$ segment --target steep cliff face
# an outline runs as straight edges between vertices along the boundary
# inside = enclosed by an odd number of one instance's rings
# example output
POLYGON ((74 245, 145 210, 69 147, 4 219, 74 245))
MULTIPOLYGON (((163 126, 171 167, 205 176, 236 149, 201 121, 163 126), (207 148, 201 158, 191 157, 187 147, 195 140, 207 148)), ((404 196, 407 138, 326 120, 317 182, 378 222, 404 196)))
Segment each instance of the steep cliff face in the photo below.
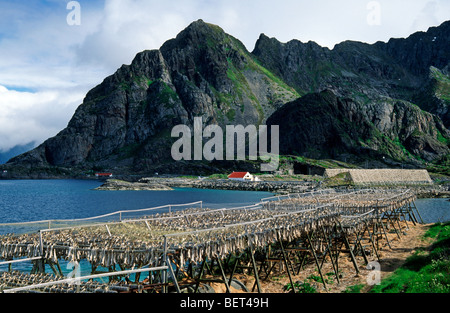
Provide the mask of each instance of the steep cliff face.
POLYGON ((299 97, 298 93, 260 65, 238 40, 227 34, 220 27, 199 21, 193 23, 174 39, 165 43, 160 50, 146 51, 138 54, 129 66, 124 65, 118 71, 88 93, 82 104, 75 113, 68 126, 55 137, 48 140, 33 151, 12 160, 16 163, 34 165, 74 166, 91 167, 95 164, 104 167, 130 167, 136 170, 144 170, 150 166, 166 161, 170 156, 170 148, 173 141, 170 136, 170 129, 177 124, 192 125, 194 117, 202 116, 205 124, 218 124, 223 126, 229 124, 264 124, 268 116, 285 103, 299 97))
POLYGON ((379 42, 372 45, 358 42, 346 41, 335 46, 333 50, 323 48, 312 42, 305 43, 295 40, 285 43, 261 34, 253 53, 265 66, 303 94, 313 93, 282 107, 268 120, 268 124, 280 125, 282 154, 294 153, 315 158, 338 158, 351 154, 364 157, 387 158, 415 163, 439 159, 449 153, 448 108, 450 80, 448 74, 449 62, 450 22, 445 22, 439 27, 430 28, 428 32, 419 32, 405 39, 393 39, 386 43, 379 42))
POLYGON ((448 128, 450 127, 450 79, 448 70, 449 66, 446 66, 442 71, 432 66, 431 65, 428 78, 424 84, 414 96, 412 101, 418 104, 423 109, 436 115, 441 118, 445 126, 448 128))
MULTIPOLYGON (((163 166, 169 171, 188 172, 183 169, 206 164, 184 162, 174 163, 170 156, 171 146, 175 140, 169 136, 173 126, 180 124, 192 126, 194 118, 201 116, 204 124, 233 125, 280 125, 281 154, 299 154, 315 158, 328 157, 336 158, 351 154, 363 157, 386 157, 393 160, 417 163, 439 159, 449 154, 448 108, 449 92, 449 48, 450 22, 404 39, 394 39, 386 43, 367 44, 348 41, 337 45, 331 50, 311 42, 305 43, 295 40, 285 43, 261 34, 252 53, 248 52, 240 41, 224 32, 220 27, 199 20, 188 27, 158 50, 144 51, 138 54, 130 65, 125 65, 88 93, 66 128, 37 148, 10 161, 9 165, 33 168, 58 167, 86 169, 99 168, 124 169, 128 172, 144 172, 163 166)), ((220 166, 216 161, 208 165, 220 166)))
POLYGON ((376 97, 380 95, 410 101, 417 90, 426 83, 431 67, 439 69, 448 68, 450 60, 450 22, 446 22, 438 27, 432 27, 426 32, 418 32, 405 39, 391 39, 388 43, 381 42, 371 45, 359 42, 347 41, 336 45, 333 50, 321 47, 313 42, 303 43, 297 40, 293 40, 287 43, 281 43, 276 39, 261 35, 256 44, 253 54, 270 70, 278 75, 291 86, 304 93, 311 92, 318 92, 326 88, 334 90, 341 94, 358 98, 376 97))
POLYGON ((450 21, 446 21, 439 26, 429 28, 427 32, 417 32, 405 39, 392 39, 385 43, 380 42, 373 45, 384 51, 394 60, 406 70, 415 75, 419 76, 424 80, 428 75, 430 66, 442 69, 448 66, 450 61, 450 21))
POLYGON ((449 152, 447 144, 439 141, 439 134, 444 133, 447 139, 450 133, 436 117, 403 100, 394 100, 387 98, 365 104, 361 104, 349 98, 339 97, 329 89, 319 93, 312 93, 292 102, 287 104, 272 115, 268 120, 267 125, 280 125, 280 145, 282 154, 297 154, 312 158, 339 158, 343 155, 354 155, 382 159, 383 156, 396 160, 404 161, 412 158, 413 154, 418 159, 431 161, 449 152))

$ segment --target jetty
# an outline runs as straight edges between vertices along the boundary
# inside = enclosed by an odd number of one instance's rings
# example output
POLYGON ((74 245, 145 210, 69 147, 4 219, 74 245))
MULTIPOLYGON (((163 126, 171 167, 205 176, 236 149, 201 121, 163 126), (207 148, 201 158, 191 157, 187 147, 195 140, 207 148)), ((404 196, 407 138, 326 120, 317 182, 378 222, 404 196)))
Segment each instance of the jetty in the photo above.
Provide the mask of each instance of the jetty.
POLYGON ((167 186, 163 184, 152 183, 132 182, 128 182, 123 180, 113 179, 108 179, 100 186, 94 189, 96 190, 107 191, 158 191, 173 190, 172 188, 167 186))
POLYGON ((401 238, 410 223, 423 223, 415 204, 416 194, 410 189, 385 189, 348 190, 330 189, 274 196, 249 206, 233 208, 214 209, 204 208, 202 201, 180 205, 170 205, 140 210, 122 211, 86 219, 0 224, 0 265, 9 265, 9 270, 0 274, 0 291, 4 293, 28 292, 43 293, 86 292, 129 293, 204 292, 212 282, 222 284, 228 293, 240 287, 235 276, 238 271, 253 275, 255 279, 253 287, 246 291, 264 292, 260 282, 269 279, 277 271, 288 275, 293 286, 292 276, 302 270, 306 264, 315 264, 326 291, 327 285, 322 269, 325 263, 331 263, 334 276, 339 284, 339 256, 345 254, 351 259, 355 274, 360 273, 360 267, 380 258, 378 253, 381 247, 390 245, 389 233, 401 238), (77 264, 82 260, 88 261, 92 268, 90 276, 64 277, 60 267, 60 259, 77 264), (12 270, 12 266, 20 262, 34 262, 30 274, 12 270), (101 277, 109 277, 108 282, 95 280, 101 277), (100 267, 109 269, 99 273, 100 267))
POLYGON ((148 178, 141 178, 138 182, 138 184, 163 185, 173 188, 184 188, 207 189, 235 190, 244 191, 263 191, 275 193, 297 193, 312 190, 317 184, 317 183, 309 181, 246 181, 223 179, 197 179, 175 178, 157 178, 152 177, 148 178))

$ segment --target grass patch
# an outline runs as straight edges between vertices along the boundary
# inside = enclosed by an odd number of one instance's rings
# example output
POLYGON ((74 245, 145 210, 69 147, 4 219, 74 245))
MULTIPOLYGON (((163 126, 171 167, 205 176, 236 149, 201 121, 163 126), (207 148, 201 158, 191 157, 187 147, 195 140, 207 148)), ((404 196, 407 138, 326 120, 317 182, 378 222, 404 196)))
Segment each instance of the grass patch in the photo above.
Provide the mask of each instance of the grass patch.
POLYGON ((236 111, 234 109, 230 109, 226 114, 227 119, 231 122, 232 121, 234 121, 236 115, 236 111))
POLYGON ((163 103, 166 108, 173 108, 175 103, 179 100, 178 95, 170 86, 163 82, 162 81, 163 86, 161 91, 158 95, 158 100, 162 103, 163 103))
POLYGON ((289 86, 281 79, 273 73, 259 63, 258 59, 254 57, 249 60, 248 68, 254 71, 259 72, 265 75, 268 79, 281 88, 288 92, 293 94, 297 98, 301 96, 295 89, 289 86))
POLYGON ((437 131, 437 140, 442 143, 446 145, 449 145, 450 143, 449 139, 443 136, 441 132, 438 129, 437 131))
POLYGON ((450 176, 450 155, 445 155, 440 159, 438 160, 433 162, 432 164, 428 164, 427 169, 430 172, 435 173, 441 175, 450 176))
MULTIPOLYGON (((302 283, 300 282, 295 282, 294 285, 294 287, 297 293, 317 293, 317 291, 315 287, 314 286, 307 282, 302 283)), ((287 291, 291 291, 292 289, 292 285, 293 284, 289 283, 283 287, 287 291)))
POLYGON ((446 101, 446 102, 450 102, 450 77, 441 72, 438 68, 431 67, 431 73, 436 81, 436 83, 434 87, 435 95, 439 98, 446 101))
POLYGON ((228 175, 226 174, 213 174, 209 176, 208 179, 228 179, 228 175))
POLYGON ((355 285, 346 287, 345 291, 342 293, 361 293, 363 289, 366 286, 363 284, 359 284, 355 285))
MULTIPOLYGON (((299 281, 295 282, 293 285, 289 283, 284 286, 284 290, 287 291, 292 291, 293 286, 294 287, 297 293, 317 293, 317 290, 313 283, 318 283, 322 284, 323 282, 322 278, 321 277, 317 275, 311 274, 303 281, 305 282, 299 281)), ((334 274, 333 272, 329 272, 324 275, 324 277, 326 284, 331 285, 329 284, 334 284, 334 274)))
POLYGON ((381 282, 381 284, 371 289, 370 293, 450 293, 450 222, 446 223, 438 223, 432 226, 427 232, 424 237, 433 239, 435 241, 428 250, 424 250, 420 251, 408 258, 404 265, 395 271, 393 275, 381 282))

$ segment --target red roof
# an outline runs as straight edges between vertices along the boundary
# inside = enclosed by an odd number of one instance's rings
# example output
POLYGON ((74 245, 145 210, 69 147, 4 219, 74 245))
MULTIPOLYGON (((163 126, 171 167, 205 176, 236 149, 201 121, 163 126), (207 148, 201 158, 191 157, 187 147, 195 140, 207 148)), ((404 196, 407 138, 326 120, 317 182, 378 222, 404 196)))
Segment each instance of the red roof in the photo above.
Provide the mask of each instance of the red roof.
POLYGON ((248 172, 234 172, 227 177, 229 178, 244 178, 245 176, 248 172))
POLYGON ((111 173, 96 173, 96 176, 110 176, 113 174, 111 173))

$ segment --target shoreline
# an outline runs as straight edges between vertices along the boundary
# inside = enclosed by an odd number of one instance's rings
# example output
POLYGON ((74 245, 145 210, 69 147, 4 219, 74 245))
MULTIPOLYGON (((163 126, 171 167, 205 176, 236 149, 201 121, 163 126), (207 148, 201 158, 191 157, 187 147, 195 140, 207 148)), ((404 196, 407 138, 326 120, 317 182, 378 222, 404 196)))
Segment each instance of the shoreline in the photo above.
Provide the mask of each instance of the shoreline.
MULTIPOLYGON (((117 176, 117 178, 107 179, 100 179, 93 177, 62 177, 35 179, 26 179, 27 180, 82 180, 97 181, 103 184, 93 190, 104 191, 155 191, 172 190, 175 188, 188 188, 201 189, 224 190, 247 191, 261 191, 274 193, 276 195, 281 195, 306 192, 313 190, 322 190, 331 188, 336 189, 365 189, 369 188, 378 189, 396 189, 400 188, 409 189, 413 189, 416 193, 418 199, 441 198, 450 198, 450 186, 433 183, 429 185, 399 184, 385 185, 352 185, 346 184, 328 185, 322 181, 303 179, 305 180, 272 180, 252 182, 248 181, 235 181, 223 179, 210 179, 208 178, 198 179, 179 177, 152 177, 142 178, 123 176, 117 176)), ((25 179, 6 179, 0 177, 0 181, 4 181, 25 180, 25 179)))
POLYGON ((172 190, 174 189, 163 184, 157 184, 137 182, 128 182, 123 180, 113 179, 108 179, 105 183, 98 187, 93 190, 106 191, 161 191, 165 191, 172 190))
POLYGON ((153 177, 149 178, 142 178, 136 182, 114 179, 107 179, 104 184, 95 190, 173 190, 173 188, 189 188, 202 189, 225 190, 248 191, 261 191, 270 192, 278 195, 298 193, 331 188, 344 189, 364 189, 368 188, 381 189, 405 188, 412 189, 416 192, 418 198, 450 198, 450 192, 449 187, 434 184, 429 186, 423 185, 417 185, 397 184, 389 186, 352 186, 348 185, 330 186, 323 185, 314 181, 262 181, 252 182, 227 180, 221 179, 203 179, 179 178, 158 178, 153 177))

